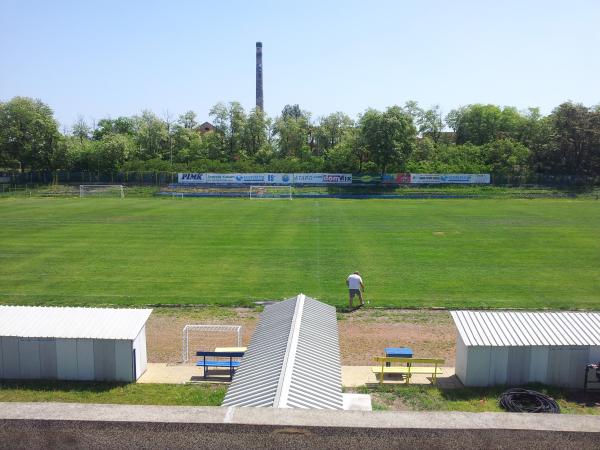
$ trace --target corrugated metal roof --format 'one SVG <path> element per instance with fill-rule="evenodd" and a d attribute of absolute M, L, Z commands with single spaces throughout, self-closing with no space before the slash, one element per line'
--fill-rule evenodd
<path fill-rule="evenodd" d="M 54 307 L 0 306 L 0 336 L 9 336 L 31 338 L 78 338 L 101 339 L 116 339 L 131 340 L 135 339 L 151 314 L 152 309 L 120 309 L 98 308 Z"/>
<path fill-rule="evenodd" d="M 343 409 L 338 332 L 335 308 L 300 294 L 296 297 L 268 306 L 261 315 L 259 323 L 223 403 L 224 406 L 240 406 L 331 409 Z"/>
<path fill-rule="evenodd" d="M 463 341 L 468 346 L 579 346 L 600 345 L 600 313 L 574 312 L 510 312 L 502 311 L 496 312 L 484 311 L 451 311 L 452 317 Z"/>

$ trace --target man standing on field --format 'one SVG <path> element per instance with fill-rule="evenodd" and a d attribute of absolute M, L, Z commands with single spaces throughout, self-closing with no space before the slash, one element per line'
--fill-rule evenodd
<path fill-rule="evenodd" d="M 349 306 L 351 310 L 353 306 L 353 299 L 355 295 L 358 295 L 360 302 L 360 306 L 364 306 L 364 302 L 361 290 L 364 290 L 364 284 L 359 272 L 355 270 L 355 272 L 347 277 L 346 283 L 349 289 Z"/>

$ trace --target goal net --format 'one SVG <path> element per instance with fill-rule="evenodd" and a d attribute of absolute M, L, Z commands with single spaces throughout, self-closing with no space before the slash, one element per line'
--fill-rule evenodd
<path fill-rule="evenodd" d="M 292 186 L 250 186 L 249 191 L 249 197 L 252 199 L 292 199 Z"/>
<path fill-rule="evenodd" d="M 242 343 L 241 336 L 242 327 L 235 325 L 199 325 L 189 324 L 184 326 L 182 333 L 182 362 L 185 363 L 189 362 L 190 358 L 195 356 L 197 351 L 214 351 L 215 348 L 222 347 L 240 347 Z"/>
<path fill-rule="evenodd" d="M 124 187 L 121 185 L 80 185 L 79 187 L 80 197 L 117 197 L 124 198 Z"/>

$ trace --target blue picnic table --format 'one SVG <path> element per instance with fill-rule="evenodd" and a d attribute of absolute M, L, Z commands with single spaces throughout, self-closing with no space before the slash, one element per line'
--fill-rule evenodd
<path fill-rule="evenodd" d="M 385 347 L 385 353 L 386 357 L 413 358 L 413 352 L 411 348 L 405 347 Z M 385 365 L 389 367 L 391 365 L 389 362 Z"/>
<path fill-rule="evenodd" d="M 203 377 L 207 379 L 208 369 L 209 367 L 224 368 L 229 368 L 229 373 L 230 381 L 232 381 L 235 370 L 240 365 L 240 361 L 234 360 L 234 358 L 240 358 L 244 356 L 244 352 L 240 351 L 198 351 L 195 356 L 201 356 L 203 359 L 197 362 L 195 366 L 203 367 Z M 207 357 L 212 358 L 229 358 L 229 360 L 221 360 L 211 359 L 207 360 Z"/>

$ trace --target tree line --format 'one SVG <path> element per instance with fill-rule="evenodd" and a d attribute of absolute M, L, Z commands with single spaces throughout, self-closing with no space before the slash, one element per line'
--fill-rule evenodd
<path fill-rule="evenodd" d="M 209 111 L 209 120 L 214 128 L 208 131 L 203 130 L 195 112 L 189 111 L 175 118 L 166 113 L 162 118 L 149 110 L 130 117 L 106 118 L 90 124 L 80 117 L 68 130 L 61 132 L 50 107 L 38 99 L 15 97 L 0 104 L 0 170 L 88 171 L 102 173 L 122 171 L 275 172 L 338 172 L 361 173 L 405 172 L 422 173 L 490 173 L 497 176 L 517 177 L 538 174 L 600 177 L 600 105 L 589 107 L 575 102 L 565 102 L 545 116 L 536 107 L 521 111 L 513 107 L 473 104 L 457 108 L 444 115 L 439 107 L 423 108 L 416 102 L 410 101 L 401 106 L 390 106 L 384 110 L 368 109 L 354 119 L 340 111 L 316 119 L 298 105 L 286 105 L 277 117 L 270 118 L 260 109 L 245 110 L 239 102 L 218 103 Z"/>

